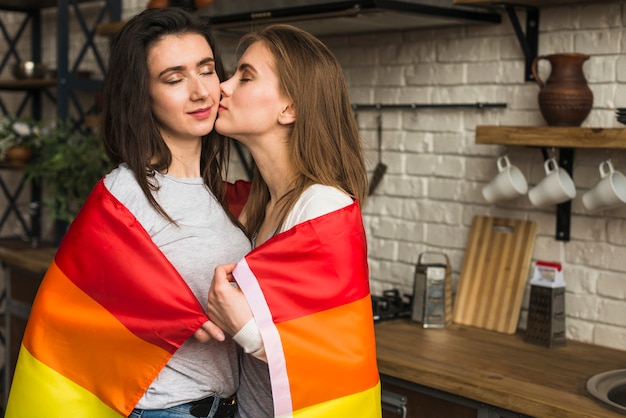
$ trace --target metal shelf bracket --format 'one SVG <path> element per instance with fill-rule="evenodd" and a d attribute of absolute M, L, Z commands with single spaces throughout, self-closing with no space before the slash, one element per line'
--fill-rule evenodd
<path fill-rule="evenodd" d="M 519 42 L 525 57 L 525 81 L 535 81 L 532 71 L 532 65 L 538 53 L 539 8 L 531 7 L 518 6 L 510 4 L 505 4 L 504 6 Z M 526 29 L 525 34 L 522 30 L 516 11 L 516 7 L 523 7 L 526 11 Z"/>
<path fill-rule="evenodd" d="M 570 241 L 571 217 L 571 200 L 557 205 L 556 210 L 556 232 L 555 239 L 558 241 Z M 559 148 L 559 167 L 563 168 L 573 179 L 574 152 L 575 148 Z M 541 148 L 544 160 L 544 161 L 548 159 L 548 153 L 546 148 Z"/>

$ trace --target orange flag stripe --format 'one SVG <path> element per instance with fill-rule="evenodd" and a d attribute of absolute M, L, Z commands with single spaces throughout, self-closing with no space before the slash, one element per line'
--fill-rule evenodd
<path fill-rule="evenodd" d="M 108 311 L 72 283 L 53 261 L 39 291 L 47 296 L 34 303 L 31 318 L 38 318 L 29 322 L 23 343 L 36 359 L 102 399 L 110 400 L 109 406 L 124 413 L 130 412 L 144 391 L 138 392 L 136 399 L 131 399 L 129 404 L 124 404 L 124 399 L 128 399 L 128 390 L 137 390 L 136 381 L 151 382 L 170 357 L 170 353 L 134 335 Z M 125 356 L 110 356 L 110 353 L 118 352 L 122 346 Z M 69 311 L 62 308 L 69 305 L 78 307 Z M 146 362 L 155 366 L 146 370 Z M 45 344 L 53 340 L 56 344 Z"/>
<path fill-rule="evenodd" d="M 379 381 L 376 359 L 375 339 L 373 327 L 365 329 L 360 333 L 353 332 L 354 324 L 361 324 L 364 317 L 372 317 L 371 299 L 369 295 L 354 302 L 285 322 L 276 325 L 284 348 L 287 372 L 291 382 L 297 382 L 298 387 L 296 391 L 292 391 L 293 411 L 310 406 L 364 391 L 377 385 Z"/>

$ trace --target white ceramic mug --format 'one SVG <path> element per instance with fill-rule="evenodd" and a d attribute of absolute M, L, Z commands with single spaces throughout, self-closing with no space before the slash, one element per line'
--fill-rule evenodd
<path fill-rule="evenodd" d="M 558 204 L 563 203 L 572 199 L 576 196 L 576 190 L 575 185 L 572 179 L 565 169 L 559 167 L 555 158 L 549 158 L 544 163 L 544 168 L 547 176 L 539 183 L 529 191 L 528 196 L 533 206 L 541 208 Z"/>
<path fill-rule="evenodd" d="M 528 187 L 526 179 L 520 169 L 510 163 L 507 155 L 498 158 L 497 165 L 499 173 L 482 189 L 483 196 L 487 202 L 492 203 L 500 201 L 512 199 L 527 193 Z"/>
<path fill-rule="evenodd" d="M 595 186 L 584 194 L 582 198 L 583 205 L 587 210 L 592 211 L 611 209 L 618 207 L 626 203 L 626 177 L 620 172 L 614 170 L 611 160 L 605 160 L 599 166 L 601 178 Z"/>

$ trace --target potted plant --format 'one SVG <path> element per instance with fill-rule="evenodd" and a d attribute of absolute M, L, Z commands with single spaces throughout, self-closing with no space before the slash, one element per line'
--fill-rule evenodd
<path fill-rule="evenodd" d="M 41 143 L 26 169 L 29 178 L 41 181 L 44 191 L 43 204 L 49 209 L 51 218 L 55 224 L 55 240 L 58 244 L 61 237 L 80 209 L 93 187 L 103 175 L 109 171 L 110 164 L 97 132 L 81 130 L 72 121 L 57 121 L 56 126 L 42 130 Z"/>
<path fill-rule="evenodd" d="M 23 165 L 31 159 L 33 154 L 41 145 L 41 138 L 42 130 L 38 122 L 28 119 L 24 119 L 20 120 L 14 117 L 7 116 L 0 120 L 0 160 L 4 161 L 10 164 Z"/>

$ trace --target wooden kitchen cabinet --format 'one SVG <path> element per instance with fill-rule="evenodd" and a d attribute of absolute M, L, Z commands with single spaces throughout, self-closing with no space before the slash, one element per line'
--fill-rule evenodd
<path fill-rule="evenodd" d="M 447 400 L 428 395 L 417 391 L 409 382 L 397 383 L 391 382 L 389 377 L 382 376 L 382 389 L 397 394 L 407 397 L 406 414 L 406 418 L 447 418 L 451 417 L 458 418 L 478 418 L 476 409 Z M 397 418 L 402 415 L 383 410 L 383 418 Z"/>
<path fill-rule="evenodd" d="M 389 384 L 474 409 L 477 418 L 519 418 L 523 417 L 554 418 L 620 418 L 625 416 L 599 403 L 587 393 L 586 382 L 590 377 L 606 371 L 626 368 L 626 356 L 624 351 L 572 341 L 562 347 L 550 348 L 525 342 L 522 331 L 511 335 L 455 324 L 439 329 L 429 329 L 407 319 L 398 319 L 379 323 L 375 325 L 378 366 L 385 389 L 394 392 Z M 435 411 L 429 418 L 452 418 L 458 415 L 437 415 Z M 422 398 L 411 394 L 414 403 L 419 403 Z M 409 411 L 410 416 L 421 417 L 418 411 Z M 465 418 L 465 409 L 460 408 L 459 417 Z M 424 404 L 430 407 L 431 400 L 425 399 Z"/>

